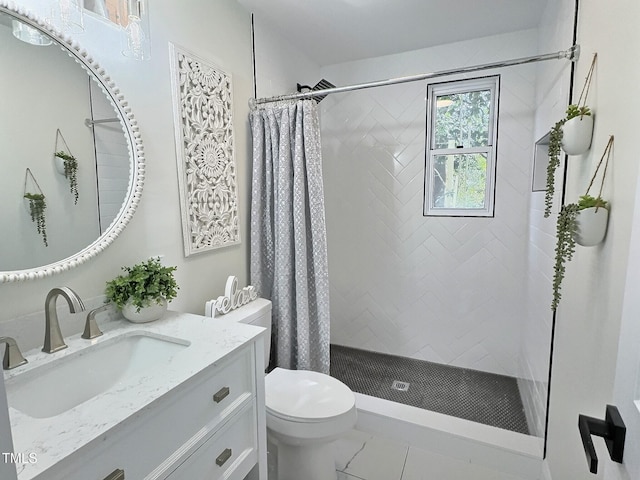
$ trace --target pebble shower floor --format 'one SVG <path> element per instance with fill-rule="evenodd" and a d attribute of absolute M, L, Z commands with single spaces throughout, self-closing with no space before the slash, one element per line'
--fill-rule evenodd
<path fill-rule="evenodd" d="M 529 434 L 525 414 L 516 379 L 512 377 L 364 350 L 331 344 L 331 375 L 344 383 L 356 392 L 421 408 L 524 434 Z"/>

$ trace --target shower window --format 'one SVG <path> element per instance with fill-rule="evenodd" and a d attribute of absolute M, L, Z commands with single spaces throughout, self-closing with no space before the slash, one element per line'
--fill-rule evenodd
<path fill-rule="evenodd" d="M 434 84 L 428 85 L 427 100 L 427 152 L 426 156 L 424 216 L 467 216 L 492 217 L 494 208 L 495 162 L 496 154 L 499 75 L 477 79 Z"/>

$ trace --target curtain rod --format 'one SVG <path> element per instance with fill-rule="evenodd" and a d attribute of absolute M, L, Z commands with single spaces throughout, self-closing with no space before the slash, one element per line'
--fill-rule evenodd
<path fill-rule="evenodd" d="M 525 64 L 551 60 L 556 60 L 567 59 L 574 62 L 578 60 L 580 51 L 579 45 L 574 45 L 567 50 L 552 53 L 509 60 L 430 73 L 421 74 L 376 81 L 365 83 L 299 93 L 270 97 L 269 98 L 249 99 L 249 104 L 252 109 L 257 105 L 280 101 L 302 99 L 310 98 L 321 94 L 326 95 L 370 88 L 418 81 L 449 75 L 474 72 L 484 70 Z"/>
<path fill-rule="evenodd" d="M 118 122 L 121 120 L 117 117 L 112 117 L 114 118 L 108 118 L 96 120 L 89 119 L 89 118 L 85 119 L 85 125 L 89 128 L 93 128 L 96 124 L 111 123 Z"/>

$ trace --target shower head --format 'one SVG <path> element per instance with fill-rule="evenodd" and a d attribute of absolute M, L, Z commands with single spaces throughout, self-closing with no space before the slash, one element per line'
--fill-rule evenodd
<path fill-rule="evenodd" d="M 297 84 L 297 92 L 310 91 L 320 91 L 331 88 L 336 86 L 329 82 L 325 79 L 321 79 L 314 87 L 312 87 L 305 85 Z M 312 97 L 317 103 L 321 102 L 327 95 L 318 94 Z"/>

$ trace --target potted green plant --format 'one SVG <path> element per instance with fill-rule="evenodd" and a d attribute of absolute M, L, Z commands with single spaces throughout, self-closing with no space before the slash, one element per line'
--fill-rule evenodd
<path fill-rule="evenodd" d="M 590 148 L 593 130 L 593 112 L 586 104 L 588 94 L 598 54 L 595 52 L 577 104 L 570 104 L 566 110 L 566 117 L 558 121 L 551 129 L 548 148 L 549 162 L 547 168 L 547 175 L 544 218 L 550 216 L 555 188 L 555 172 L 559 164 L 562 149 L 568 155 L 579 155 L 584 153 Z"/>
<path fill-rule="evenodd" d="M 547 175 L 545 199 L 545 210 L 544 215 L 546 219 L 549 216 L 551 211 L 555 189 L 555 173 L 560 163 L 561 154 L 563 150 L 569 155 L 576 155 L 584 153 L 589 149 L 591 142 L 593 127 L 593 117 L 589 107 L 572 104 L 567 107 L 566 114 L 566 118 L 559 120 L 552 128 L 549 135 Z"/>
<path fill-rule="evenodd" d="M 568 204 L 562 207 L 557 220 L 557 241 L 555 251 L 555 257 L 553 287 L 553 295 L 551 307 L 555 312 L 561 297 L 560 291 L 565 272 L 565 264 L 573 258 L 576 243 L 583 246 L 593 246 L 602 242 L 606 234 L 610 205 L 602 197 L 602 193 L 608 165 L 613 148 L 615 136 L 611 135 L 584 195 L 575 203 Z M 593 198 L 589 193 L 605 160 L 598 196 Z"/>
<path fill-rule="evenodd" d="M 595 198 L 589 195 L 583 195 L 578 202 L 578 212 L 576 218 L 576 227 L 573 237 L 576 243 L 582 246 L 593 246 L 597 245 L 603 241 L 606 234 L 606 230 L 608 222 L 609 208 L 609 204 L 599 196 Z"/>
<path fill-rule="evenodd" d="M 594 120 L 592 110 L 586 104 L 589 91 L 597 59 L 597 53 L 594 53 L 590 67 L 586 76 L 584 84 L 577 103 L 568 107 L 566 113 L 562 128 L 563 132 L 562 145 L 563 150 L 569 155 L 580 155 L 586 152 L 590 148 L 592 137 Z"/>
<path fill-rule="evenodd" d="M 69 181 L 70 191 L 74 196 L 74 203 L 77 204 L 79 195 L 78 192 L 77 173 L 78 167 L 78 163 L 75 157 L 71 154 L 61 151 L 57 151 L 55 154 L 56 159 L 59 159 L 56 165 L 57 168 L 65 177 Z M 58 164 L 62 162 L 62 165 Z"/>
<path fill-rule="evenodd" d="M 38 233 L 42 236 L 45 247 L 48 246 L 45 217 L 46 204 L 45 195 L 41 193 L 33 193 L 25 192 L 24 196 L 29 202 L 29 207 L 31 219 L 36 224 Z"/>
<path fill-rule="evenodd" d="M 572 259 L 576 243 L 583 246 L 591 246 L 596 245 L 604 239 L 607 223 L 609 206 L 607 202 L 599 196 L 595 198 L 587 194 L 580 197 L 578 202 L 565 205 L 561 208 L 557 221 L 557 239 L 555 251 L 552 310 L 556 310 L 561 297 L 561 285 L 564 278 L 566 263 Z"/>
<path fill-rule="evenodd" d="M 178 286 L 173 274 L 177 267 L 164 267 L 157 258 L 152 258 L 144 262 L 128 267 L 121 267 L 126 273 L 118 276 L 106 284 L 106 294 L 107 300 L 115 304 L 127 319 L 136 323 L 144 323 L 159 319 L 167 309 L 167 302 L 175 298 L 177 294 Z"/>
<path fill-rule="evenodd" d="M 562 126 L 562 149 L 569 155 L 580 155 L 589 150 L 591 144 L 594 121 L 591 109 L 587 106 L 569 105 L 566 112 L 567 114 Z"/>

